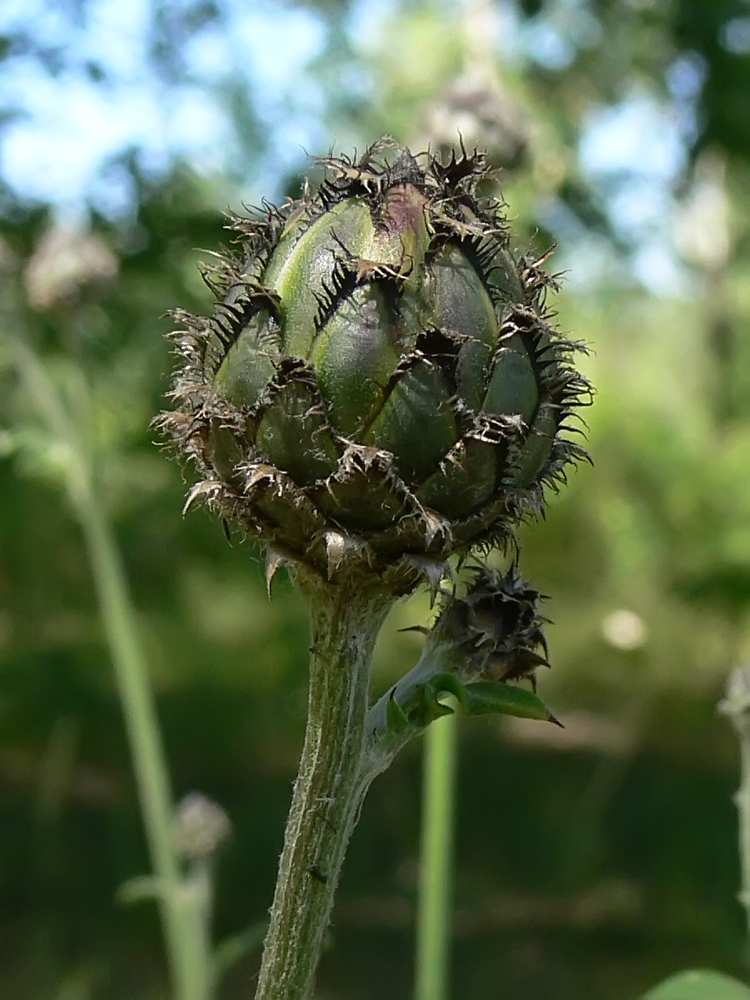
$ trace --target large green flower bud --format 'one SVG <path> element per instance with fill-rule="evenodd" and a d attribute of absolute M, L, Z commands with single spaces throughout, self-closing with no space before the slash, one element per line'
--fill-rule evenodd
<path fill-rule="evenodd" d="M 333 575 L 356 562 L 377 574 L 408 559 L 437 558 L 509 539 L 515 521 L 541 509 L 543 484 L 559 481 L 568 462 L 584 453 L 561 435 L 566 416 L 587 390 L 587 382 L 565 363 L 572 345 L 551 331 L 542 302 L 551 281 L 536 264 L 513 256 L 500 204 L 479 198 L 476 187 L 488 177 L 482 155 L 455 157 L 446 165 L 427 155 L 424 167 L 407 151 L 384 139 L 358 161 L 323 159 L 328 176 L 316 194 L 252 220 L 234 220 L 243 237 L 243 260 L 223 260 L 217 285 L 218 305 L 210 320 L 179 314 L 185 328 L 175 335 L 184 362 L 172 392 L 179 408 L 163 420 L 183 452 L 195 460 L 202 478 L 192 492 L 281 551 Z"/>

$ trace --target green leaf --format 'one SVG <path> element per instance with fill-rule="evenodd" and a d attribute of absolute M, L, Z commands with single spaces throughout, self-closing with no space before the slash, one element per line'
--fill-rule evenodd
<path fill-rule="evenodd" d="M 446 694 L 453 695 L 465 715 L 502 714 L 559 723 L 536 694 L 528 690 L 500 682 L 481 681 L 464 685 L 456 674 L 446 672 L 435 675 L 417 689 L 402 706 L 391 696 L 387 708 L 388 729 L 392 732 L 402 732 L 409 724 L 422 729 L 435 719 L 452 713 L 453 709 L 439 700 Z"/>
<path fill-rule="evenodd" d="M 538 696 L 529 690 L 500 682 L 483 681 L 466 685 L 464 711 L 469 715 L 475 715 L 495 713 L 553 722 L 559 725 L 558 720 L 552 715 Z"/>
<path fill-rule="evenodd" d="M 392 693 L 388 701 L 386 710 L 387 718 L 387 727 L 389 732 L 396 733 L 402 732 L 409 727 L 410 721 L 408 716 L 398 703 Z"/>
<path fill-rule="evenodd" d="M 227 972 L 248 954 L 258 948 L 262 943 L 268 928 L 268 920 L 262 920 L 252 924 L 244 930 L 229 937 L 217 945 L 213 957 L 213 969 L 215 982 L 219 982 L 223 975 Z"/>
<path fill-rule="evenodd" d="M 673 975 L 644 995 L 640 1000 L 750 1000 L 750 988 L 738 980 L 710 970 L 688 970 Z"/>
<path fill-rule="evenodd" d="M 163 896 L 165 888 L 163 881 L 153 876 L 145 875 L 131 878 L 119 886 L 116 893 L 116 899 L 118 903 L 128 905 L 145 900 L 156 899 Z"/>
<path fill-rule="evenodd" d="M 425 687 L 425 694 L 437 705 L 444 710 L 439 715 L 448 714 L 453 711 L 440 703 L 438 699 L 445 694 L 450 694 L 455 697 L 462 709 L 466 707 L 465 687 L 454 673 L 441 673 L 432 677 Z"/>

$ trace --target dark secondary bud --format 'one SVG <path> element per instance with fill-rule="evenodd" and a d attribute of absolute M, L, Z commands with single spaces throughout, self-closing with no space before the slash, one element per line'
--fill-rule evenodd
<path fill-rule="evenodd" d="M 479 567 L 464 597 L 457 597 L 451 600 L 436 627 L 440 634 L 461 648 L 478 674 L 490 681 L 510 681 L 528 677 L 534 685 L 535 670 L 541 665 L 549 666 L 544 624 L 549 621 L 538 613 L 538 604 L 545 597 L 520 579 L 514 566 L 504 574 L 485 567 Z"/>

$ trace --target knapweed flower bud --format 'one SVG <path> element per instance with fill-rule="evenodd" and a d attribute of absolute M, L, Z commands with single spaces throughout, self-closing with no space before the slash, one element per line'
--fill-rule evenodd
<path fill-rule="evenodd" d="M 563 436 L 566 417 L 588 391 L 588 384 L 566 361 L 575 346 L 552 331 L 544 305 L 545 290 L 554 283 L 534 262 L 513 256 L 500 204 L 479 197 L 478 186 L 489 177 L 481 154 L 453 156 L 447 165 L 428 155 L 420 159 L 385 139 L 358 160 L 322 159 L 328 175 L 316 193 L 258 218 L 233 221 L 242 234 L 243 259 L 221 259 L 214 281 L 219 303 L 211 319 L 177 313 L 183 328 L 174 335 L 183 363 L 172 390 L 177 409 L 162 419 L 182 453 L 194 460 L 202 478 L 191 493 L 272 546 L 332 576 L 355 565 L 378 574 L 404 560 L 434 559 L 509 540 L 515 521 L 541 509 L 543 485 L 559 482 L 568 463 L 585 452 Z"/>

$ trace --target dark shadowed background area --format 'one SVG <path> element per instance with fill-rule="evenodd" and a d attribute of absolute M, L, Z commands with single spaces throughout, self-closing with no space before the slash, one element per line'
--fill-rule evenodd
<path fill-rule="evenodd" d="M 215 933 L 219 941 L 265 918 L 305 719 L 307 639 L 304 607 L 282 576 L 268 603 L 259 553 L 200 511 L 179 515 L 190 477 L 155 447 L 149 420 L 163 405 L 170 367 L 167 309 L 210 309 L 198 265 L 227 239 L 222 211 L 297 194 L 311 154 L 360 150 L 386 132 L 415 149 L 484 146 L 497 170 L 519 251 L 558 248 L 546 267 L 566 274 L 557 302 L 559 325 L 594 348 L 584 365 L 599 394 L 587 418 L 594 468 L 582 467 L 550 505 L 547 520 L 524 531 L 523 572 L 546 595 L 553 670 L 540 678 L 540 693 L 567 728 L 520 721 L 464 720 L 461 733 L 453 993 L 454 1000 L 627 1000 L 678 967 L 702 964 L 745 977 L 733 793 L 738 781 L 738 753 L 728 721 L 715 712 L 729 669 L 750 660 L 750 7 L 746 0 L 309 0 L 297 3 L 254 0 L 5 0 L 0 14 L 0 996 L 9 1000 L 158 1000 L 167 996 L 165 961 L 154 903 L 120 904 L 117 888 L 148 868 L 122 719 L 83 540 L 61 484 L 67 455 L 37 416 L 11 366 L 10 339 L 20 337 L 37 351 L 82 428 L 123 556 L 145 641 L 176 793 L 200 790 L 226 808 L 235 831 L 217 861 Z M 421 750 L 414 744 L 374 786 L 353 840 L 316 995 L 322 1000 L 404 1000 L 411 995 Z M 429 620 L 428 597 L 420 593 L 392 614 L 377 653 L 377 693 L 413 663 L 420 636 L 398 629 Z M 247 997 L 259 957 L 255 948 L 226 973 L 221 1000 Z"/>

